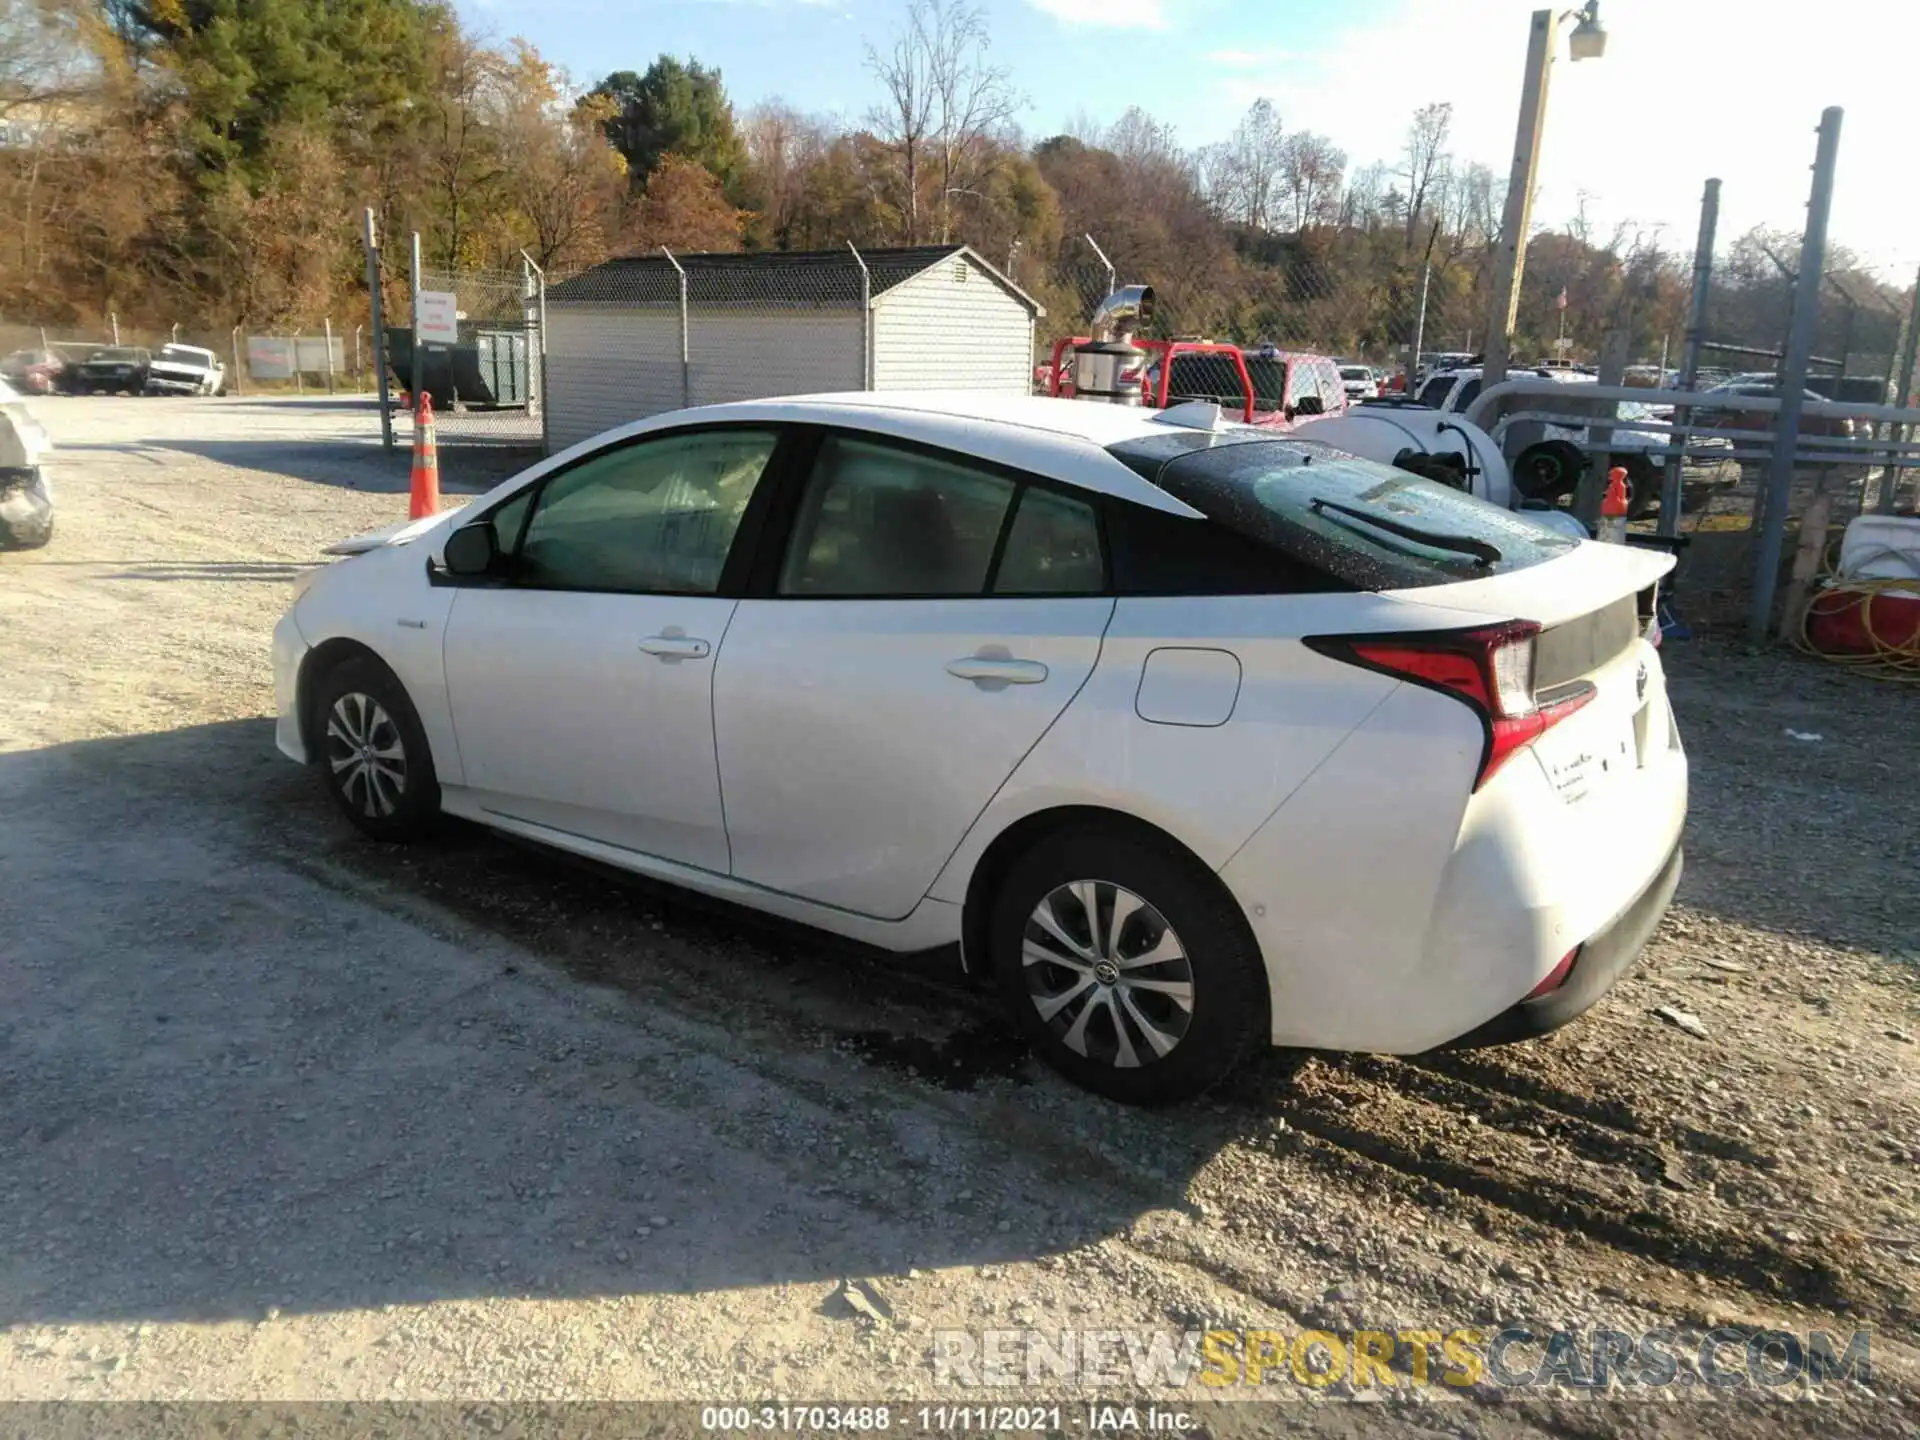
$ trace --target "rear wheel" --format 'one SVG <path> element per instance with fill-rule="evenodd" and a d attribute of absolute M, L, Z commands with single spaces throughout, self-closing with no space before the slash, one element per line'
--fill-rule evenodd
<path fill-rule="evenodd" d="M 368 656 L 346 660 L 325 674 L 315 694 L 311 727 L 323 781 L 339 808 L 356 827 L 373 838 L 388 842 L 416 839 L 431 829 L 439 813 L 440 791 L 426 736 L 402 684 L 386 667 Z"/>
<path fill-rule="evenodd" d="M 1614 457 L 1613 463 L 1626 471 L 1628 492 L 1628 515 L 1630 519 L 1640 519 L 1652 513 L 1658 506 L 1661 484 L 1660 470 L 1645 455 L 1624 455 Z"/>
<path fill-rule="evenodd" d="M 1044 1060 L 1071 1081 L 1108 1098 L 1131 1104 L 1169 1104 L 1200 1094 L 1230 1073 L 1270 1031 L 1265 969 L 1238 907 L 1216 878 L 1196 862 L 1148 836 L 1087 826 L 1045 836 L 1010 869 L 994 901 L 988 928 L 995 973 L 1006 1005 Z"/>

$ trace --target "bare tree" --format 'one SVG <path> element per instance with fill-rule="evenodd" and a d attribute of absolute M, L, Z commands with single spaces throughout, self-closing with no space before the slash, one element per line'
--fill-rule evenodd
<path fill-rule="evenodd" d="M 1272 229 L 1284 162 L 1283 133 L 1279 117 L 1270 99 L 1255 100 L 1226 143 L 1223 168 L 1229 202 L 1228 215 L 1255 229 Z"/>
<path fill-rule="evenodd" d="M 920 236 L 919 192 L 921 167 L 933 130 L 937 95 L 925 5 L 916 0 L 909 5 L 907 26 L 884 53 L 868 45 L 866 66 L 886 91 L 886 102 L 870 110 L 867 122 L 880 142 L 900 159 L 904 192 L 901 206 L 903 239 L 909 244 L 918 243 Z"/>
<path fill-rule="evenodd" d="M 1009 125 L 1022 100 L 1011 84 L 1008 70 L 988 62 L 990 39 L 984 10 L 966 0 L 926 0 L 916 30 L 929 52 L 929 74 L 933 96 L 934 139 L 940 166 L 940 237 L 943 244 L 952 237 L 952 203 L 956 194 L 973 192 L 991 173 L 1002 151 L 990 140 Z"/>
<path fill-rule="evenodd" d="M 1405 198 L 1407 243 L 1412 246 L 1421 216 L 1438 191 L 1444 188 L 1452 163 L 1449 142 L 1453 107 L 1450 102 L 1436 102 L 1422 107 L 1416 112 L 1409 128 L 1404 155 L 1404 168 L 1398 173 L 1406 182 Z"/>
<path fill-rule="evenodd" d="M 1280 160 L 1280 193 L 1291 207 L 1293 227 L 1296 231 L 1326 219 L 1339 199 L 1347 158 L 1327 137 L 1306 131 L 1289 134 L 1282 145 Z"/>

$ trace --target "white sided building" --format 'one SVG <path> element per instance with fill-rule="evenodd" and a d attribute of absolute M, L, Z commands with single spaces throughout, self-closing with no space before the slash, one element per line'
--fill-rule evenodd
<path fill-rule="evenodd" d="M 1031 393 L 1036 322 L 1044 309 L 968 246 L 947 245 L 851 250 L 635 256 L 615 259 L 548 288 L 546 300 L 546 437 L 549 450 L 556 452 L 614 426 L 685 406 L 826 391 L 928 389 Z"/>

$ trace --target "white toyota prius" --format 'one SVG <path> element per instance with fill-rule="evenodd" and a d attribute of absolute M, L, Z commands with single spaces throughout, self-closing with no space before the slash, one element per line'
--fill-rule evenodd
<path fill-rule="evenodd" d="M 1437 483 L 1300 439 L 1215 422 L 1210 406 L 1161 412 L 1039 398 L 863 393 L 719 405 L 630 424 L 540 463 L 461 509 L 334 547 L 351 557 L 308 573 L 273 639 L 280 749 L 315 768 L 347 816 L 371 837 L 410 840 L 447 813 L 901 953 L 958 944 L 964 967 L 996 985 L 1041 1055 L 1080 1085 L 1127 1102 L 1176 1101 L 1215 1083 L 1258 1044 L 1401 1053 L 1522 1038 L 1559 1026 L 1594 1003 L 1641 950 L 1679 878 L 1688 767 L 1667 697 L 1652 616 L 1666 555 L 1570 538 Z"/>

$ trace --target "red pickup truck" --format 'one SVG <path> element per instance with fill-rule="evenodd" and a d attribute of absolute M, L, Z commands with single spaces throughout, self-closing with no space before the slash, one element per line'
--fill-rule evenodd
<path fill-rule="evenodd" d="M 1196 400 L 1214 401 L 1246 423 L 1284 429 L 1307 417 L 1344 412 L 1350 402 L 1336 362 L 1328 356 L 1268 347 L 1249 348 L 1203 341 L 1135 340 L 1145 354 L 1140 376 L 1142 403 L 1155 408 Z M 1036 379 L 1043 394 L 1072 399 L 1072 347 L 1088 342 L 1082 336 L 1056 341 L 1050 363 L 1038 367 Z"/>

